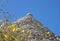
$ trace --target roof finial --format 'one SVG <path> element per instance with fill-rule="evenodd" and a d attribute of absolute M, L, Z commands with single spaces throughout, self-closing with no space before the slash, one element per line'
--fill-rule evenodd
<path fill-rule="evenodd" d="M 31 18 L 32 17 L 33 17 L 32 13 L 27 13 L 27 16 Z"/>

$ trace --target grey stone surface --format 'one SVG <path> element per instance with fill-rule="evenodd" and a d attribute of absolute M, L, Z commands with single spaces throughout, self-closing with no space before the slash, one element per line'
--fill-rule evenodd
<path fill-rule="evenodd" d="M 60 37 L 57 36 L 51 31 L 42 24 L 35 19 L 34 19 L 32 14 L 27 14 L 27 15 L 20 19 L 19 19 L 15 22 L 13 23 L 17 25 L 15 26 L 17 26 L 21 29 L 19 30 L 24 29 L 26 29 L 28 31 L 29 29 L 30 33 L 29 36 L 28 36 L 26 41 L 60 41 Z M 50 34 L 46 34 L 49 33 L 50 32 Z"/>

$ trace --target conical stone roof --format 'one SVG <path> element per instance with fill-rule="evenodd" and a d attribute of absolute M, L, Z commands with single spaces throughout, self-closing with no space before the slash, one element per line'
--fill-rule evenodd
<path fill-rule="evenodd" d="M 34 19 L 32 14 L 28 13 L 27 15 L 19 19 L 15 22 L 13 23 L 15 24 L 21 29 L 19 30 L 23 29 L 29 32 L 30 31 L 29 35 L 27 35 L 20 33 L 21 36 L 27 39 L 26 41 L 60 41 L 60 37 L 57 36 L 51 31 L 42 24 L 35 19 Z M 24 32 L 24 31 L 23 30 L 23 32 Z"/>

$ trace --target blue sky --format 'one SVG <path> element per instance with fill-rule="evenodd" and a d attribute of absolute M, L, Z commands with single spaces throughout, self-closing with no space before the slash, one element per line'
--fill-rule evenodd
<path fill-rule="evenodd" d="M 60 0 L 8 0 L 8 5 L 6 2 L 7 0 L 2 0 L 1 4 L 2 2 L 2 7 L 0 7 L 4 10 L 2 11 L 0 9 L 0 14 L 2 12 L 7 9 L 12 16 L 14 18 L 18 19 L 24 16 L 28 13 L 32 13 L 34 17 L 35 18 L 48 28 L 54 33 L 55 33 L 55 34 L 60 36 Z M 14 16 L 15 14 L 15 18 Z"/>

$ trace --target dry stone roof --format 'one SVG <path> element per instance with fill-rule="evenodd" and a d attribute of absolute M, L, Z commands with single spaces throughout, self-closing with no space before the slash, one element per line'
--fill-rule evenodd
<path fill-rule="evenodd" d="M 28 36 L 26 41 L 60 41 L 60 37 L 57 36 L 51 31 L 42 24 L 35 19 L 34 19 L 32 14 L 28 13 L 27 15 L 20 19 L 19 19 L 15 22 L 13 23 L 15 24 L 21 29 L 19 30 L 24 29 L 27 31 L 31 31 L 30 32 L 29 36 Z M 26 36 L 24 34 L 21 35 Z M 26 37 L 25 36 L 25 38 L 26 38 Z"/>

